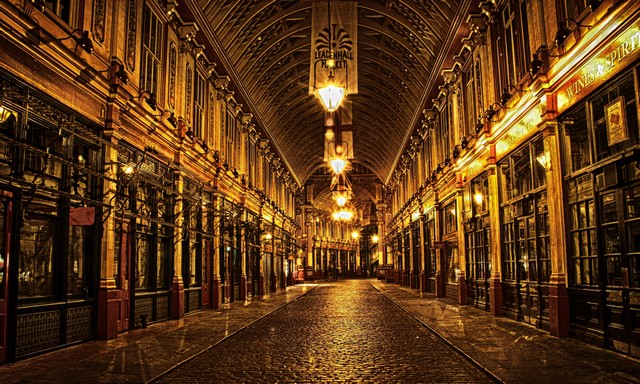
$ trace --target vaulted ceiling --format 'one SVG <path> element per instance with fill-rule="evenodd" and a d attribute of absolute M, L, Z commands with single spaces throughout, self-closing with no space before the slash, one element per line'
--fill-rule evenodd
<path fill-rule="evenodd" d="M 465 33 L 462 22 L 468 13 L 471 0 L 358 0 L 358 94 L 348 96 L 353 102 L 354 162 L 369 168 L 384 184 L 388 181 L 410 137 L 422 119 L 422 110 L 433 96 L 442 66 L 450 55 L 448 50 Z M 301 186 L 315 171 L 323 166 L 324 128 L 323 108 L 318 100 L 308 92 L 310 65 L 312 2 L 322 0 L 197 0 L 201 13 L 198 17 L 205 23 L 204 33 L 215 42 L 218 58 L 227 70 L 245 104 L 253 113 L 256 124 L 268 133 L 268 137 Z"/>

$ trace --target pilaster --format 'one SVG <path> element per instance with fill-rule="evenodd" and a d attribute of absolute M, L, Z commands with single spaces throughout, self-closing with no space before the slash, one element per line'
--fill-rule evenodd
<path fill-rule="evenodd" d="M 501 280 L 501 249 L 500 209 L 499 199 L 500 193 L 498 183 L 498 178 L 495 159 L 491 156 L 487 170 L 488 176 L 489 200 L 488 205 L 490 221 L 491 224 L 490 229 L 491 243 L 490 241 L 491 264 L 490 291 L 490 301 L 491 313 L 496 316 L 500 316 L 502 313 L 503 298 Z"/>
<path fill-rule="evenodd" d="M 550 234 L 560 234 L 556 236 L 550 236 L 551 260 L 551 276 L 549 290 L 549 308 L 550 334 L 559 337 L 569 337 L 569 303 L 566 282 L 566 243 L 565 239 L 564 202 L 562 171 L 559 140 L 557 133 L 558 128 L 556 120 L 547 120 L 542 124 L 544 151 L 546 180 L 547 184 L 549 223 Z M 548 100 L 555 99 L 549 95 Z"/>

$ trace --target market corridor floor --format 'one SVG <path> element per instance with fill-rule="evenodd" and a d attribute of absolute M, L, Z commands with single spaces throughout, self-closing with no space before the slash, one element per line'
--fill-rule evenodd
<path fill-rule="evenodd" d="M 269 383 L 348 382 L 396 383 L 443 382 L 489 383 L 493 381 L 419 324 L 410 318 L 394 304 L 363 280 L 353 280 L 321 285 L 306 295 L 269 315 L 158 379 L 162 383 L 236 383 L 265 382 Z"/>

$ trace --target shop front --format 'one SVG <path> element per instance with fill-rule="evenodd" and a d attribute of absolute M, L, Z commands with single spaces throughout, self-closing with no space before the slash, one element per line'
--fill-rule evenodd
<path fill-rule="evenodd" d="M 0 147 L 0 362 L 20 359 L 94 338 L 97 331 L 97 284 L 100 268 L 101 243 L 103 206 L 101 189 L 106 177 L 102 172 L 102 156 L 109 145 L 99 134 L 99 128 L 45 93 L 39 91 L 2 72 L 0 76 L 0 133 L 2 140 Z"/>
<path fill-rule="evenodd" d="M 567 195 L 568 252 L 571 331 L 577 336 L 627 353 L 640 354 L 640 325 L 636 322 L 640 315 L 640 146 L 638 127 L 638 89 L 639 67 L 636 63 L 595 90 L 559 117 L 563 133 L 565 187 Z"/>
<path fill-rule="evenodd" d="M 469 304 L 486 311 L 490 311 L 490 291 L 491 261 L 490 246 L 491 242 L 490 229 L 490 221 L 488 205 L 489 194 L 488 175 L 484 173 L 471 181 L 465 191 L 465 217 L 469 217 L 464 224 L 464 231 L 466 251 L 466 274 L 468 291 L 467 295 Z"/>

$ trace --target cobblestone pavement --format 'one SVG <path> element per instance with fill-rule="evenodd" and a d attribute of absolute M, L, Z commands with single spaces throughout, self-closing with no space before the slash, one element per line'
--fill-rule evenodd
<path fill-rule="evenodd" d="M 144 383 L 154 380 L 170 382 L 243 382 L 434 382 L 472 382 L 490 380 L 445 344 L 452 346 L 506 383 L 558 383 L 567 384 L 640 383 L 640 360 L 589 345 L 571 338 L 559 339 L 531 326 L 487 313 L 469 306 L 460 306 L 453 301 L 373 279 L 296 285 L 264 297 L 225 305 L 222 309 L 196 312 L 178 320 L 170 320 L 120 334 L 115 340 L 95 340 L 14 363 L 0 365 L 0 384 L 25 383 Z M 199 371 L 185 370 L 181 364 L 191 359 L 186 365 L 196 364 Z M 198 366 L 197 360 L 211 358 Z"/>
<path fill-rule="evenodd" d="M 506 383 L 538 383 L 543 384 L 558 383 L 567 384 L 640 383 L 640 360 L 628 357 L 619 353 L 597 347 L 572 338 L 557 338 L 544 331 L 529 325 L 502 317 L 496 317 L 487 312 L 468 306 L 461 306 L 451 299 L 436 298 L 433 294 L 421 293 L 415 290 L 393 284 L 387 284 L 377 280 L 368 280 L 377 289 L 483 367 Z"/>
<path fill-rule="evenodd" d="M 220 310 L 207 310 L 193 313 L 179 320 L 171 320 L 151 325 L 146 329 L 138 329 L 123 333 L 113 340 L 95 340 L 91 341 L 10 364 L 0 365 L 0 384 L 25 383 L 144 383 L 217 343 L 267 314 L 307 293 L 314 288 L 317 284 L 303 284 L 290 287 L 283 291 L 247 301 L 225 304 Z"/>
<path fill-rule="evenodd" d="M 322 285 L 305 296 L 262 319 L 216 346 L 206 351 L 156 381 L 160 383 L 318 383 L 348 382 L 363 383 L 489 383 L 494 382 L 431 333 L 371 287 L 367 281 L 352 280 Z"/>

